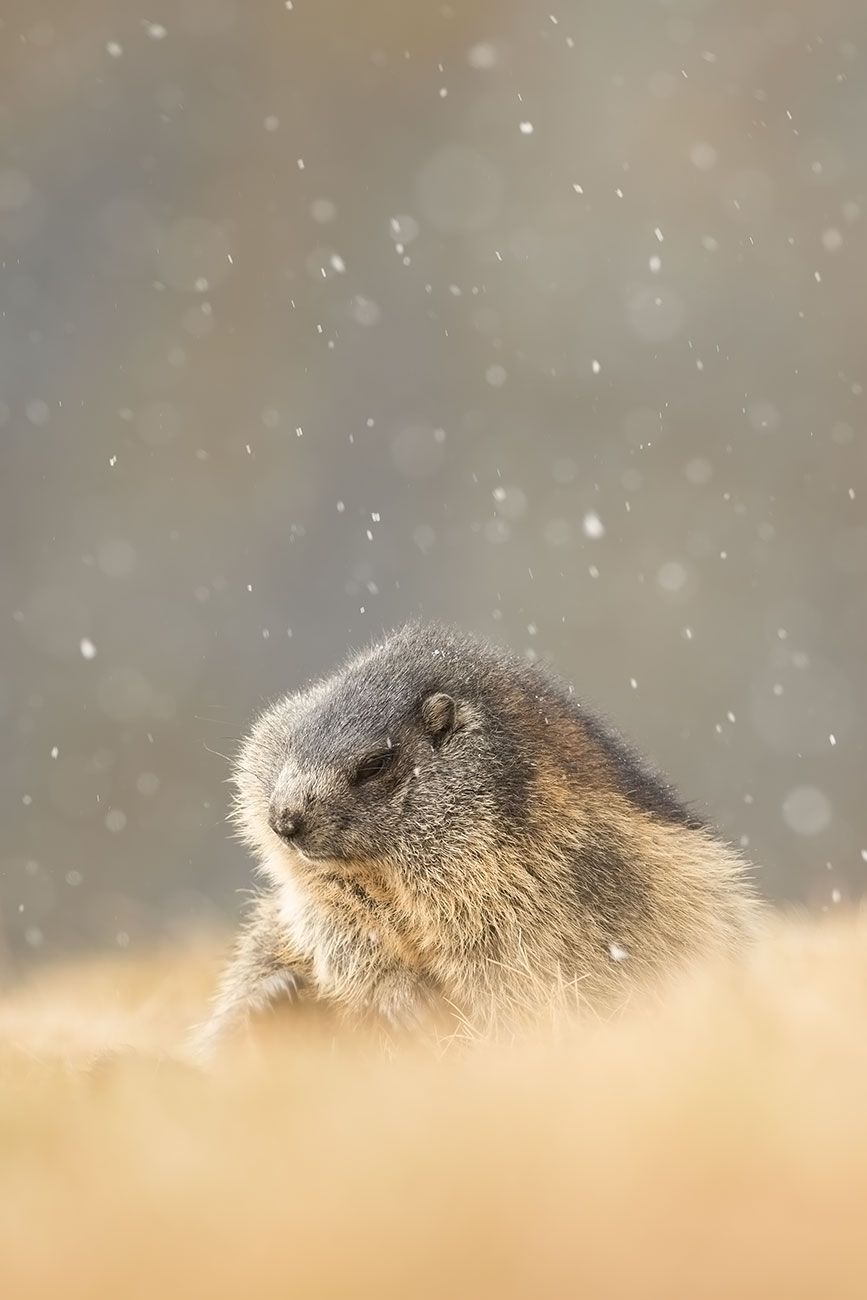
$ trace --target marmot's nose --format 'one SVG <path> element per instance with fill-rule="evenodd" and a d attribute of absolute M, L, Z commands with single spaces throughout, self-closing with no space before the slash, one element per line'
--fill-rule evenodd
<path fill-rule="evenodd" d="M 304 831 L 304 816 L 300 810 L 284 806 L 272 804 L 269 810 L 268 822 L 271 828 L 280 838 L 288 842 L 298 839 Z"/>

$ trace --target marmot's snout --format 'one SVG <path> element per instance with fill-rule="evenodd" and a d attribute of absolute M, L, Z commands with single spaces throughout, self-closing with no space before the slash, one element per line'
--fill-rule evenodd
<path fill-rule="evenodd" d="M 297 840 L 303 840 L 306 829 L 306 820 L 304 811 L 299 808 L 287 805 L 280 800 L 272 799 L 269 809 L 268 822 L 271 828 L 280 839 L 288 843 L 293 843 Z"/>
<path fill-rule="evenodd" d="M 330 860 L 337 861 L 351 857 L 359 848 L 359 838 L 370 818 L 354 796 L 354 787 L 343 770 L 335 766 L 300 769 L 288 763 L 281 772 L 270 797 L 267 814 L 268 827 L 283 844 L 308 861 Z"/>
<path fill-rule="evenodd" d="M 269 803 L 267 818 L 271 830 L 285 843 L 301 848 L 310 828 L 312 805 L 310 784 L 293 766 L 286 764 L 281 771 L 272 791 Z"/>

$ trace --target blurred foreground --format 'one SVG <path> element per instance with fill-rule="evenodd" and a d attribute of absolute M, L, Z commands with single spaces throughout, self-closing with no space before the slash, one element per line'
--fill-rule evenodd
<path fill-rule="evenodd" d="M 694 974 L 661 1005 L 630 1009 L 618 1022 L 562 1026 L 517 1045 L 478 1044 L 430 1054 L 408 1049 L 386 1059 L 373 1045 L 311 1021 L 273 1020 L 207 1076 L 180 1063 L 176 1050 L 188 1025 L 202 1016 L 216 967 L 214 949 L 170 951 L 149 961 L 102 962 L 50 970 L 0 1002 L 0 1162 L 0 1278 L 3 1295 L 85 1297 L 296 1295 L 305 1297 L 550 1296 L 767 1297 L 864 1296 L 863 1207 L 867 1200 L 867 1042 L 867 912 L 843 921 L 780 921 L 743 970 Z"/>

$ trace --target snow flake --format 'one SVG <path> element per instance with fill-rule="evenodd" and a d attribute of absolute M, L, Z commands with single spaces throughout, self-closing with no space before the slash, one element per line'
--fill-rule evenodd
<path fill-rule="evenodd" d="M 789 829 L 800 835 L 815 835 L 825 830 L 832 821 L 832 806 L 826 794 L 815 786 L 802 785 L 794 788 L 787 794 L 783 804 L 783 820 Z"/>
<path fill-rule="evenodd" d="M 489 42 L 479 42 L 470 47 L 467 53 L 467 60 L 470 66 L 478 70 L 487 70 L 495 66 L 498 61 L 498 55 L 495 46 Z"/>
<path fill-rule="evenodd" d="M 690 149 L 689 153 L 690 161 L 699 171 L 711 171 L 717 163 L 717 152 L 714 147 L 706 142 L 701 141 L 695 143 Z"/>
<path fill-rule="evenodd" d="M 50 413 L 50 409 L 47 402 L 40 398 L 30 399 L 26 406 L 26 415 L 29 422 L 34 425 L 39 426 L 45 425 L 48 421 Z"/>

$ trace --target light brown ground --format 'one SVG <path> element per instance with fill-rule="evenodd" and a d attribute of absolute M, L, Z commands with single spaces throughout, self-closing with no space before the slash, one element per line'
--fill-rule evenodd
<path fill-rule="evenodd" d="M 391 1058 L 312 1020 L 278 1020 L 229 1053 L 220 1069 L 204 1075 L 172 1057 L 186 1025 L 200 1017 L 214 971 L 213 952 L 179 951 L 140 961 L 103 961 L 50 971 L 0 1001 L 0 1296 L 11 1299 L 261 1298 L 450 1297 L 657 1298 L 664 1300 L 867 1296 L 867 913 L 844 920 L 779 922 L 742 971 L 694 974 L 659 1005 L 632 1009 L 616 1023 L 561 1026 L 516 1045 L 479 1044 L 438 1054 L 406 1049 Z"/>

